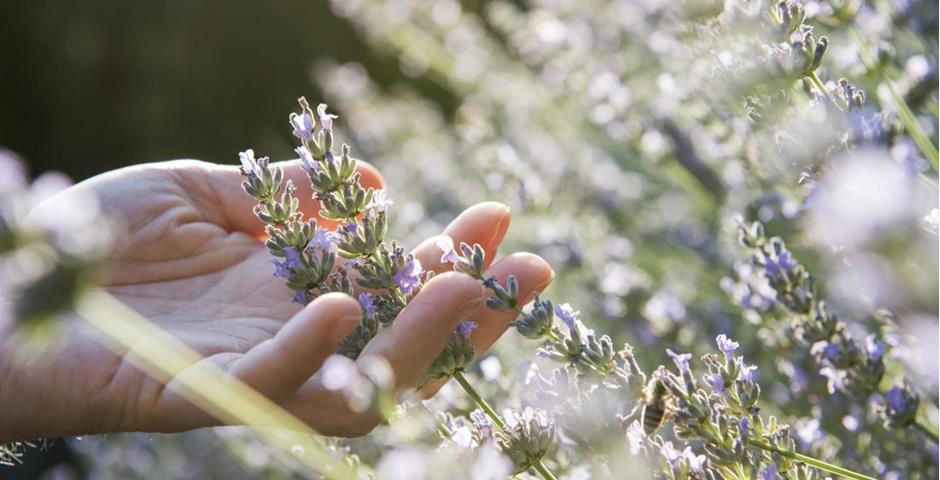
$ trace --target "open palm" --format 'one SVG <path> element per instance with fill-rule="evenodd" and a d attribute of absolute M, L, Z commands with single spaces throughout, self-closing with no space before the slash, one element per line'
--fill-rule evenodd
<path fill-rule="evenodd" d="M 99 197 L 106 212 L 121 221 L 125 233 L 115 245 L 104 284 L 112 294 L 207 358 L 202 361 L 215 363 L 280 404 L 324 434 L 361 435 L 371 430 L 379 419 L 349 410 L 341 396 L 321 386 L 316 372 L 339 341 L 360 322 L 361 311 L 357 301 L 343 294 L 326 294 L 305 307 L 291 302 L 292 292 L 272 277 L 271 256 L 262 244 L 263 226 L 250 212 L 254 201 L 242 192 L 237 169 L 192 161 L 175 161 L 126 168 L 95 177 L 45 202 L 40 208 L 51 209 L 77 191 L 87 190 Z M 30 362 L 29 369 L 15 367 L 5 385 L 17 384 L 22 399 L 57 398 L 57 406 L 46 407 L 43 417 L 8 431 L 19 438 L 129 430 L 180 431 L 219 423 L 176 393 L 173 379 L 150 376 L 133 365 L 134 348 L 115 351 L 103 346 L 103 337 L 90 326 L 78 323 L 52 353 Z M 504 332 L 511 315 L 488 310 L 481 303 L 485 295 L 478 282 L 465 275 L 446 273 L 435 276 L 401 314 L 392 327 L 381 331 L 363 353 L 385 356 L 394 370 L 399 388 L 413 388 L 442 348 L 455 325 L 471 316 L 479 325 L 472 337 L 478 352 L 484 351 Z M 497 203 L 483 203 L 466 210 L 444 232 L 458 241 L 481 244 L 492 259 L 509 225 L 509 209 Z M 489 267 L 489 273 L 502 280 L 511 274 L 519 278 L 523 300 L 545 287 L 553 277 L 550 268 L 537 256 L 521 253 L 510 255 Z M 415 254 L 426 268 L 445 272 L 432 238 L 417 246 Z M 372 167 L 362 163 L 359 168 L 364 186 L 382 188 L 381 177 Z M 301 187 L 307 185 L 302 170 L 294 163 L 284 163 L 285 175 Z M 298 189 L 303 211 L 313 216 L 318 208 L 308 189 Z M 0 358 L 15 357 L 15 346 L 9 343 L 0 348 Z M 424 386 L 424 394 L 434 394 L 440 382 Z"/>

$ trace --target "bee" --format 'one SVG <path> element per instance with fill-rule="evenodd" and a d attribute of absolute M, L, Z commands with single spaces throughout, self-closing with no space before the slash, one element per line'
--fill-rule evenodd
<path fill-rule="evenodd" d="M 662 424 L 667 417 L 669 392 L 667 387 L 659 378 L 652 378 L 644 389 L 644 397 L 642 402 L 641 421 L 645 432 L 647 436 L 652 435 Z"/>

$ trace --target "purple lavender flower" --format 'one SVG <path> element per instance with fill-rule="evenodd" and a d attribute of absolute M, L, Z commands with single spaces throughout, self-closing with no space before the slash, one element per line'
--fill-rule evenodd
<path fill-rule="evenodd" d="M 572 306 L 568 303 L 562 304 L 555 304 L 554 308 L 556 316 L 562 320 L 570 331 L 577 331 L 578 329 L 579 316 L 580 312 L 574 310 Z"/>
<path fill-rule="evenodd" d="M 750 384 L 754 382 L 753 376 L 753 372 L 757 370 L 758 367 L 755 365 L 747 365 L 742 362 L 742 364 L 738 375 L 737 380 Z"/>
<path fill-rule="evenodd" d="M 690 361 L 692 357 L 691 353 L 678 354 L 674 352 L 670 349 L 667 349 L 666 352 L 670 356 L 677 367 L 681 373 L 689 372 L 690 368 Z"/>
<path fill-rule="evenodd" d="M 797 262 L 794 260 L 789 251 L 783 250 L 775 258 L 767 257 L 764 263 L 764 267 L 768 275 L 773 276 L 777 276 L 790 271 L 797 266 Z"/>
<path fill-rule="evenodd" d="M 406 296 L 419 286 L 421 282 L 422 266 L 418 259 L 412 258 L 395 273 L 393 277 L 394 282 L 402 292 Z"/>
<path fill-rule="evenodd" d="M 660 449 L 661 454 L 665 457 L 673 469 L 678 469 L 681 456 L 680 452 L 674 448 L 672 442 L 667 441 L 663 443 Z"/>
<path fill-rule="evenodd" d="M 455 251 L 453 239 L 446 235 L 440 235 L 436 241 L 436 245 L 442 250 L 441 263 L 451 263 L 455 264 L 459 263 L 464 259 Z"/>
<path fill-rule="evenodd" d="M 385 190 L 378 190 L 374 192 L 369 205 L 366 207 L 369 208 L 374 209 L 379 212 L 385 212 L 394 202 L 388 198 Z"/>
<path fill-rule="evenodd" d="M 759 477 L 760 480 L 780 480 L 781 478 L 778 472 L 778 468 L 776 463 L 770 463 L 760 472 Z"/>
<path fill-rule="evenodd" d="M 337 237 L 335 232 L 322 228 L 317 228 L 315 231 L 313 236 L 308 245 L 308 248 L 312 248 L 324 252 L 331 252 L 336 249 Z"/>
<path fill-rule="evenodd" d="M 304 291 L 297 291 L 292 299 L 293 302 L 298 304 L 305 305 L 309 302 L 307 302 L 306 292 Z"/>
<path fill-rule="evenodd" d="M 301 163 L 302 168 L 309 173 L 314 173 L 320 170 L 320 166 L 318 162 L 315 161 L 311 153 L 308 148 L 304 146 L 299 147 L 295 148 L 295 152 L 297 153 Z"/>
<path fill-rule="evenodd" d="M 716 340 L 719 350 L 723 352 L 725 356 L 728 361 L 732 361 L 734 352 L 739 347 L 739 343 L 733 341 L 728 338 L 725 334 L 722 334 L 717 336 Z"/>
<path fill-rule="evenodd" d="M 866 339 L 866 344 L 865 349 L 869 359 L 872 362 L 880 362 L 884 355 L 886 346 L 884 342 L 878 339 L 873 335 L 869 335 Z"/>
<path fill-rule="evenodd" d="M 712 389 L 716 393 L 723 395 L 726 393 L 726 386 L 724 377 L 719 373 L 715 373 L 713 374 L 707 374 L 703 377 L 705 381 Z"/>
<path fill-rule="evenodd" d="M 889 411 L 904 411 L 907 407 L 907 400 L 904 391 L 899 387 L 895 386 L 884 393 L 886 401 L 886 406 Z"/>
<path fill-rule="evenodd" d="M 750 434 L 750 423 L 748 417 L 743 417 L 739 419 L 738 425 L 739 433 L 743 443 L 746 443 Z"/>
<path fill-rule="evenodd" d="M 472 321 L 464 321 L 459 324 L 457 328 L 457 332 L 465 338 L 463 339 L 469 339 L 471 334 L 477 327 L 477 323 Z"/>
<path fill-rule="evenodd" d="M 305 112 L 301 114 L 293 113 L 289 116 L 290 122 L 293 127 L 293 135 L 300 139 L 308 142 L 312 141 L 312 137 L 314 126 L 314 122 L 312 116 Z"/>
<path fill-rule="evenodd" d="M 834 362 L 838 360 L 840 356 L 840 351 L 837 345 L 830 343 L 826 343 L 823 349 L 823 354 L 826 359 L 831 362 Z"/>
<path fill-rule="evenodd" d="M 349 222 L 342 225 L 342 230 L 350 234 L 354 234 L 358 228 L 358 224 L 354 221 L 349 221 Z"/>
<path fill-rule="evenodd" d="M 374 304 L 374 296 L 366 292 L 359 293 L 357 298 L 363 309 L 366 318 L 370 318 L 374 316 L 376 312 L 376 308 Z"/>
<path fill-rule="evenodd" d="M 333 119 L 338 117 L 334 115 L 326 113 L 327 105 L 324 103 L 320 103 L 317 108 L 317 114 L 321 124 L 324 131 L 328 132 L 332 132 L 332 123 Z"/>
<path fill-rule="evenodd" d="M 242 167 L 244 173 L 253 175 L 259 177 L 261 176 L 262 172 L 261 168 L 256 159 L 253 149 L 248 149 L 239 153 L 239 157 Z"/>
<path fill-rule="evenodd" d="M 297 268 L 301 266 L 302 262 L 300 255 L 296 248 L 292 247 L 287 247 L 282 250 L 285 256 L 284 267 L 291 269 Z"/>
<path fill-rule="evenodd" d="M 290 274 L 290 270 L 286 262 L 282 262 L 272 258 L 271 262 L 275 267 L 275 271 L 273 276 L 277 278 L 287 278 Z"/>

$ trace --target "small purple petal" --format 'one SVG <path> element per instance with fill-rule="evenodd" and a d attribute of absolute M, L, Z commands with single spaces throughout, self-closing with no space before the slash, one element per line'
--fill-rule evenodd
<path fill-rule="evenodd" d="M 420 285 L 421 281 L 422 268 L 419 260 L 412 258 L 393 275 L 393 280 L 403 294 L 407 295 Z"/>
<path fill-rule="evenodd" d="M 288 247 L 283 249 L 283 253 L 285 254 L 285 267 L 292 269 L 297 268 L 301 266 L 301 258 L 297 250 L 293 247 Z"/>
<path fill-rule="evenodd" d="M 373 295 L 365 292 L 361 292 L 358 296 L 359 303 L 362 305 L 364 311 L 367 318 L 374 316 L 376 309 L 374 303 L 374 299 Z"/>
<path fill-rule="evenodd" d="M 678 354 L 667 348 L 666 352 L 670 356 L 680 372 L 684 372 L 689 371 L 690 367 L 689 364 L 691 360 L 692 356 L 690 353 Z"/>
<path fill-rule="evenodd" d="M 307 147 L 303 146 L 295 148 L 295 152 L 297 153 L 301 163 L 302 168 L 309 173 L 314 173 L 320 170 L 321 168 L 318 162 L 315 161 L 311 153 Z"/>
<path fill-rule="evenodd" d="M 290 271 L 288 267 L 286 262 L 281 262 L 275 259 L 270 261 L 275 267 L 275 271 L 273 276 L 277 278 L 286 278 L 290 276 Z"/>
<path fill-rule="evenodd" d="M 578 329 L 577 323 L 580 312 L 574 310 L 572 306 L 568 303 L 562 304 L 555 304 L 554 310 L 556 315 L 562 320 L 570 331 L 574 331 Z"/>
<path fill-rule="evenodd" d="M 466 339 L 468 339 L 473 331 L 477 328 L 476 322 L 470 321 L 464 321 L 459 324 L 457 328 L 458 333 L 459 333 Z"/>
<path fill-rule="evenodd" d="M 454 248 L 454 242 L 449 236 L 441 235 L 436 241 L 436 245 L 442 250 L 441 263 L 459 263 L 462 259 L 456 252 Z"/>
<path fill-rule="evenodd" d="M 719 350 L 723 352 L 725 356 L 729 361 L 732 359 L 734 351 L 735 351 L 739 348 L 739 344 L 729 339 L 726 335 L 722 334 L 717 336 L 716 340 Z"/>

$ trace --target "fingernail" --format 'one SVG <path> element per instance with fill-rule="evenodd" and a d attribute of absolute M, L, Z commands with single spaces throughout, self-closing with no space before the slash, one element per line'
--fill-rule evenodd
<path fill-rule="evenodd" d="M 493 234 L 489 240 L 488 245 L 494 248 L 498 247 L 498 243 L 502 240 L 508 230 L 511 219 L 511 211 L 509 206 L 504 204 L 500 203 L 500 208 L 502 212 Z"/>

